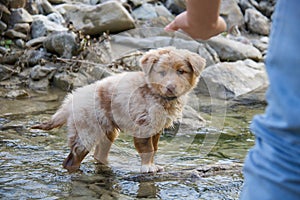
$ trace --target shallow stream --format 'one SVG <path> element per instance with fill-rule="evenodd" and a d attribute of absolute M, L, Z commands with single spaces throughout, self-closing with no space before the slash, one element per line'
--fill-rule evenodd
<path fill-rule="evenodd" d="M 242 171 L 242 166 L 246 153 L 253 144 L 254 138 L 248 128 L 253 115 L 262 112 L 264 106 L 240 106 L 228 107 L 225 112 L 217 113 L 216 116 L 225 119 L 222 128 L 216 128 L 211 124 L 198 129 L 197 131 L 186 133 L 179 132 L 175 135 L 166 133 L 162 135 L 156 159 L 157 163 L 165 168 L 164 172 L 153 174 L 139 174 L 139 158 L 133 146 L 132 137 L 121 134 L 113 146 L 110 155 L 109 166 L 97 165 L 94 161 L 92 155 L 88 155 L 82 164 L 80 173 L 69 174 L 61 165 L 69 150 L 66 139 L 66 128 L 49 131 L 31 130 L 30 126 L 49 118 L 58 107 L 65 93 L 57 90 L 49 90 L 49 92 L 41 94 L 30 92 L 30 98 L 20 99 L 14 99 L 0 98 L 0 199 L 7 199 L 123 199 L 196 199 L 238 199 L 243 182 Z M 209 149 L 205 149 L 204 141 L 211 142 Z M 207 106 L 199 107 L 204 113 L 209 110 Z M 220 134 L 214 135 L 217 130 Z"/>

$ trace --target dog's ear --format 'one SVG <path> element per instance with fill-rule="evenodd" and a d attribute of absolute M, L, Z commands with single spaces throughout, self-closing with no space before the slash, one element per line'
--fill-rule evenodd
<path fill-rule="evenodd" d="M 159 58 L 159 55 L 154 51 L 150 51 L 146 53 L 141 57 L 140 61 L 141 67 L 143 71 L 145 74 L 149 74 L 152 69 L 154 64 L 158 62 Z"/>
<path fill-rule="evenodd" d="M 185 54 L 186 60 L 190 65 L 194 72 L 196 76 L 199 76 L 202 71 L 204 68 L 206 64 L 206 60 L 199 55 L 195 53 L 189 52 Z"/>

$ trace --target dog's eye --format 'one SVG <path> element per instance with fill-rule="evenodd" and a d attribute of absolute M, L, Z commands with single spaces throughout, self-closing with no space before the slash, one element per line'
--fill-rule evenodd
<path fill-rule="evenodd" d="M 160 71 L 158 72 L 161 76 L 165 76 L 166 75 L 166 71 Z"/>
<path fill-rule="evenodd" d="M 187 72 L 183 71 L 185 70 L 179 69 L 177 70 L 177 74 L 181 75 Z"/>

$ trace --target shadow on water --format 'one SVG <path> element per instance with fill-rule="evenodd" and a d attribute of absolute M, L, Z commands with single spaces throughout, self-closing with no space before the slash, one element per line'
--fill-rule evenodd
<path fill-rule="evenodd" d="M 90 154 L 84 161 L 81 167 L 81 172 L 69 174 L 63 169 L 61 165 L 69 150 L 66 139 L 65 128 L 48 131 L 31 130 L 29 127 L 50 117 L 58 107 L 65 93 L 51 89 L 47 94 L 30 93 L 30 98 L 12 100 L 0 98 L 0 198 L 7 199 L 134 199 L 138 198 L 145 199 L 238 199 L 243 180 L 241 170 L 244 158 L 248 150 L 253 144 L 253 137 L 248 130 L 249 122 L 254 114 L 261 112 L 263 108 L 252 109 L 240 107 L 228 112 L 225 119 L 225 126 L 216 144 L 210 153 L 204 156 L 199 157 L 200 147 L 206 134 L 210 134 L 210 130 L 204 127 L 193 133 L 185 134 L 179 133 L 177 141 L 185 141 L 186 138 L 193 137 L 192 143 L 184 147 L 184 142 L 169 151 L 163 148 L 174 139 L 169 135 L 163 135 L 159 144 L 160 148 L 156 159 L 157 163 L 165 167 L 165 171 L 157 174 L 139 174 L 139 158 L 134 149 L 131 137 L 122 134 L 112 147 L 109 160 L 111 165 L 107 166 L 96 164 Z"/>

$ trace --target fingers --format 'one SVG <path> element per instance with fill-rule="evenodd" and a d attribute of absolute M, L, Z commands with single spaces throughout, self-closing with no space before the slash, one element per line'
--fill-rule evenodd
<path fill-rule="evenodd" d="M 168 32 L 176 31 L 180 28 L 178 26 L 177 28 L 176 21 L 175 20 L 173 21 L 164 28 L 164 30 Z"/>
<path fill-rule="evenodd" d="M 176 31 L 180 29 L 184 30 L 187 25 L 187 19 L 186 17 L 187 13 L 186 11 L 182 13 L 175 17 L 175 19 L 170 23 L 166 26 L 164 30 L 167 31 Z"/>

